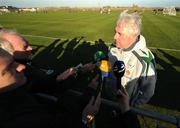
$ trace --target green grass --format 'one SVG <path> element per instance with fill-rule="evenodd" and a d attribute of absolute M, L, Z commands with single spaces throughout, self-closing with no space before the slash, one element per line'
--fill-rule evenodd
<path fill-rule="evenodd" d="M 28 13 L 16 14 L 16 13 L 0 15 L 0 25 L 9 28 L 18 30 L 21 34 L 28 35 L 35 35 L 33 36 L 25 36 L 33 47 L 34 49 L 34 58 L 33 62 L 43 67 L 47 67 L 54 68 L 58 70 L 62 71 L 71 66 L 74 66 L 80 63 L 80 62 L 85 63 L 93 60 L 93 54 L 98 50 L 102 50 L 107 52 L 107 46 L 113 42 L 114 30 L 115 23 L 116 19 L 120 12 L 118 11 L 113 12 L 109 15 L 102 15 L 95 11 L 91 12 L 75 12 L 59 11 L 61 12 L 39 13 Z M 165 16 L 161 14 L 155 15 L 149 12 L 145 12 L 141 14 L 143 25 L 142 33 L 145 37 L 147 42 L 147 46 L 151 47 L 155 47 L 158 49 L 151 49 L 156 57 L 158 77 L 155 94 L 152 99 L 147 105 L 142 107 L 152 111 L 155 111 L 169 115 L 173 115 L 180 116 L 180 97 L 179 93 L 180 77 L 180 51 L 162 50 L 161 48 L 173 49 L 180 50 L 180 15 L 178 12 L 177 16 Z M 148 119 L 148 123 L 152 124 L 153 127 L 157 122 L 151 123 L 152 121 Z M 55 37 L 53 38 L 35 37 L 37 36 Z M 59 38 L 61 40 L 55 40 L 55 38 Z"/>
<path fill-rule="evenodd" d="M 42 13 L 34 14 L 33 13 L 27 14 L 25 13 L 17 15 L 18 14 L 9 14 L 1 16 L 1 25 L 10 28 L 18 28 L 18 31 L 24 34 L 28 34 L 39 35 L 55 37 L 64 38 L 72 38 L 80 36 L 84 36 L 88 40 L 95 40 L 101 38 L 107 41 L 111 41 L 113 36 L 114 27 L 114 23 L 115 19 L 112 17 L 116 17 L 113 15 L 99 15 L 99 13 L 95 12 L 81 12 L 77 13 L 65 12 L 58 12 L 54 13 L 50 13 L 46 14 Z M 43 31 L 39 30 L 43 28 Z M 12 19 L 14 19 L 13 23 Z"/>
<path fill-rule="evenodd" d="M 180 28 L 180 17 L 169 16 L 159 15 L 155 15 L 150 13 L 146 13 L 142 15 L 143 19 L 143 33 L 147 40 L 147 42 L 149 46 L 158 47 L 158 48 L 160 47 L 176 49 L 180 49 L 180 32 L 178 28 Z"/>

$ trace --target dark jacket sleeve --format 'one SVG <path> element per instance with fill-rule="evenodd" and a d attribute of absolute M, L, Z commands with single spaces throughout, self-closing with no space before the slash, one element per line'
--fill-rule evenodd
<path fill-rule="evenodd" d="M 49 73 L 46 71 L 42 69 L 29 65 L 26 66 L 25 74 L 27 77 L 30 85 L 29 86 L 29 92 L 33 93 L 40 92 L 46 93 L 50 93 L 54 92 L 55 89 L 57 85 L 56 80 L 57 74 L 58 73 L 54 71 L 53 73 Z"/>

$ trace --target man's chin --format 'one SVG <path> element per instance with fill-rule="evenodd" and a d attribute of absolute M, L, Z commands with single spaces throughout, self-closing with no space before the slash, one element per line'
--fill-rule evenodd
<path fill-rule="evenodd" d="M 117 48 L 121 48 L 119 44 L 118 46 L 117 42 L 115 45 Z"/>

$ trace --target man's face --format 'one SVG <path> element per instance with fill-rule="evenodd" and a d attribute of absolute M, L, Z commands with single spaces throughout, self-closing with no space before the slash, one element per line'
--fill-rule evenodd
<path fill-rule="evenodd" d="M 5 87 L 12 84 L 23 85 L 26 81 L 27 80 L 23 72 L 23 71 L 25 68 L 25 66 L 14 61 L 13 57 L 11 57 L 13 56 L 7 53 L 5 56 L 1 57 L 0 58 L 0 88 Z"/>
<path fill-rule="evenodd" d="M 130 47 L 135 41 L 136 40 L 136 36 L 135 35 L 130 33 L 130 30 L 129 32 L 128 28 L 125 27 L 125 23 L 123 21 L 119 23 L 115 28 L 115 33 L 114 38 L 116 47 L 118 48 L 122 48 L 126 49 Z"/>
<path fill-rule="evenodd" d="M 3 38 L 10 42 L 12 45 L 14 49 L 14 53 L 12 54 L 14 54 L 14 58 L 18 61 L 23 61 L 27 62 L 31 57 L 32 47 L 30 46 L 29 45 L 27 41 L 23 38 L 17 35 L 12 35 L 7 33 L 3 35 Z"/>

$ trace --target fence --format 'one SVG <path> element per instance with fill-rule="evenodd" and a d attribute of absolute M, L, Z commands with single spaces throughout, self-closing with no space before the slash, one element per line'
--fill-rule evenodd
<path fill-rule="evenodd" d="M 145 110 L 138 108 L 132 108 L 132 111 L 137 114 L 140 115 L 152 118 L 153 119 L 163 121 L 174 125 L 178 128 L 180 128 L 180 117 L 172 116 L 164 115 L 159 113 L 146 110 Z M 117 109 L 119 109 L 118 103 L 116 103 L 112 101 L 105 99 L 102 98 L 102 104 L 103 104 L 113 107 Z M 71 94 L 78 96 L 82 94 L 82 93 L 79 92 L 74 90 L 69 90 L 69 93 L 73 93 Z M 161 128 L 163 127 L 158 127 Z"/>

